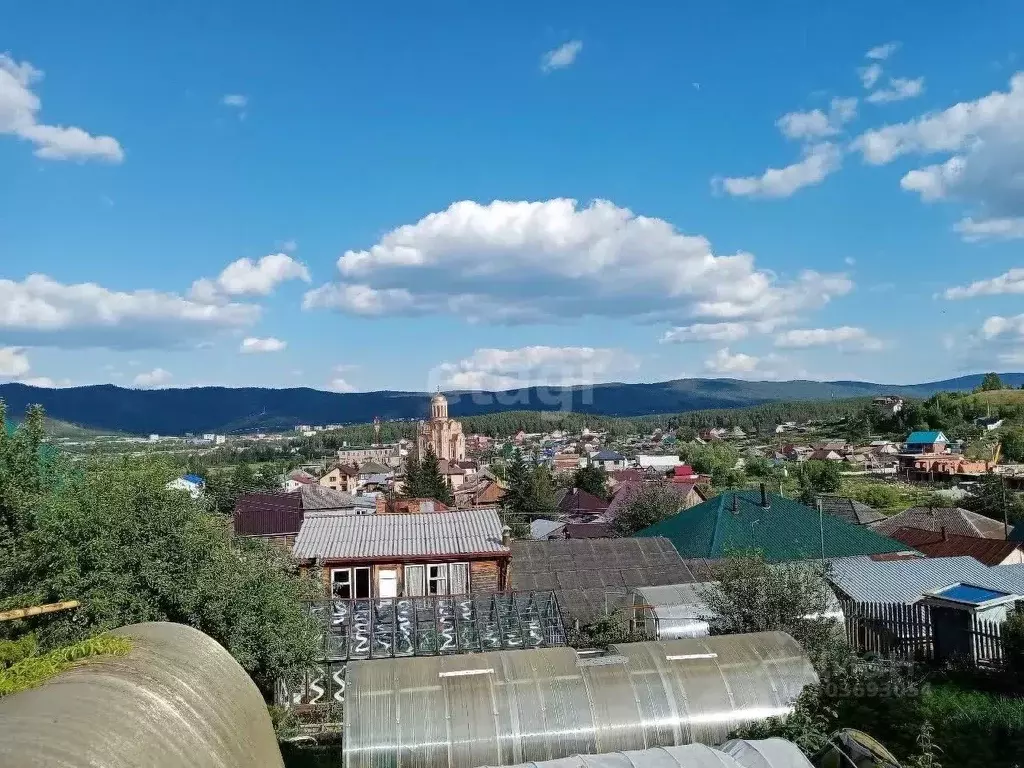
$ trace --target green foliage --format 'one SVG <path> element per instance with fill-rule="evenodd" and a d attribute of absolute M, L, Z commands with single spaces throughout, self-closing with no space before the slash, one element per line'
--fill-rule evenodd
<path fill-rule="evenodd" d="M 11 640 L 0 640 L 0 670 L 29 657 L 36 655 L 38 651 L 38 644 L 34 634 L 29 633 L 17 639 Z"/>
<path fill-rule="evenodd" d="M 188 624 L 206 632 L 228 649 L 266 693 L 280 675 L 307 665 L 316 655 L 315 625 L 305 612 L 302 602 L 322 595 L 322 587 L 313 576 L 302 576 L 286 551 L 258 540 L 231 540 L 226 519 L 207 511 L 205 504 L 164 486 L 181 472 L 175 463 L 154 457 L 89 460 L 70 469 L 58 463 L 53 470 L 37 460 L 39 443 L 28 420 L 13 436 L 0 436 L 0 498 L 4 515 L 0 523 L 0 609 L 74 598 L 83 602 L 73 615 L 55 614 L 37 625 L 36 633 L 41 649 L 53 649 L 117 627 L 144 621 L 173 621 Z M 0 624 L 0 633 L 22 632 L 22 621 Z"/>
<path fill-rule="evenodd" d="M 997 373 L 993 372 L 990 372 L 985 374 L 981 383 L 975 390 L 977 392 L 983 392 L 1000 390 L 1004 388 L 1003 383 Z"/>
<path fill-rule="evenodd" d="M 1005 520 L 1014 526 L 1017 521 L 1024 521 L 1024 500 L 1021 495 L 1005 487 L 1003 476 L 993 475 L 985 475 L 980 480 L 975 488 L 973 495 L 966 497 L 958 503 L 963 507 L 1001 522 Z"/>
<path fill-rule="evenodd" d="M 450 485 L 440 471 L 439 460 L 429 445 L 421 462 L 414 456 L 410 456 L 406 463 L 406 476 L 403 486 L 403 495 L 407 498 L 427 498 L 437 500 L 449 505 L 454 504 L 454 496 Z"/>
<path fill-rule="evenodd" d="M 572 483 L 574 487 L 588 492 L 602 499 L 607 499 L 607 492 L 606 488 L 607 474 L 603 467 L 594 465 L 588 463 L 587 465 L 574 470 Z"/>
<path fill-rule="evenodd" d="M 553 518 L 557 513 L 554 494 L 554 483 L 549 470 L 544 466 L 526 464 L 520 450 L 516 448 L 505 469 L 505 474 L 507 490 L 500 503 L 502 523 L 508 526 L 514 538 L 528 538 L 530 534 L 530 521 L 539 518 Z"/>
<path fill-rule="evenodd" d="M 836 720 L 836 712 L 824 701 L 819 686 L 812 685 L 806 687 L 794 702 L 792 713 L 785 717 L 775 717 L 749 725 L 730 735 L 730 738 L 754 739 L 783 738 L 796 744 L 806 756 L 814 755 L 823 749 L 827 744 Z"/>
<path fill-rule="evenodd" d="M 804 505 L 815 507 L 817 495 L 823 493 L 837 493 L 842 485 L 842 476 L 838 462 L 813 460 L 800 463 L 797 478 L 799 491 L 798 498 Z"/>
<path fill-rule="evenodd" d="M 1016 463 L 1020 463 L 1024 462 L 1024 428 L 1017 427 L 1004 430 L 1001 435 L 1002 449 L 1002 454 L 1008 462 Z"/>
<path fill-rule="evenodd" d="M 845 658 L 848 651 L 834 620 L 824 617 L 829 609 L 831 592 L 820 564 L 805 562 L 771 564 L 758 552 L 740 552 L 726 558 L 714 569 L 718 581 L 704 588 L 701 597 L 708 606 L 712 634 L 730 634 L 769 631 L 785 631 L 799 642 L 817 668 L 822 669 L 833 663 L 836 657 Z"/>
<path fill-rule="evenodd" d="M 907 768 L 943 768 L 937 757 L 942 750 L 934 742 L 934 729 L 930 721 L 925 720 L 921 727 L 920 732 L 917 738 L 918 752 L 910 758 L 907 764 Z"/>
<path fill-rule="evenodd" d="M 743 470 L 736 468 L 740 458 L 739 451 L 733 446 L 724 442 L 713 442 L 706 445 L 695 443 L 684 444 L 680 449 L 680 458 L 690 464 L 696 473 L 711 476 L 713 487 L 717 490 L 742 487 L 746 484 L 746 478 Z"/>
<path fill-rule="evenodd" d="M 1020 681 L 1024 681 L 1024 611 L 1017 609 L 1009 613 L 1006 620 L 1001 626 L 1001 632 L 1005 664 L 1010 674 Z"/>
<path fill-rule="evenodd" d="M 645 483 L 637 489 L 621 508 L 613 524 L 618 535 L 626 537 L 678 513 L 682 507 L 680 495 L 667 482 Z"/>
<path fill-rule="evenodd" d="M 37 686 L 84 660 L 104 655 L 122 656 L 129 652 L 132 644 L 130 638 L 102 635 L 82 640 L 69 646 L 58 648 L 43 655 L 29 655 L 8 665 L 0 662 L 0 697 L 29 689 Z"/>
<path fill-rule="evenodd" d="M 570 628 L 566 632 L 568 645 L 575 648 L 605 648 L 611 644 L 641 642 L 651 639 L 642 632 L 632 627 L 625 611 L 620 610 L 603 616 L 588 624 Z"/>

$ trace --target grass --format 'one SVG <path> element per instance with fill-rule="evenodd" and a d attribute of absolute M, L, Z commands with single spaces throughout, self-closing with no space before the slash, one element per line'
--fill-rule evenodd
<path fill-rule="evenodd" d="M 1016 389 L 1004 389 L 977 393 L 971 396 L 981 403 L 995 405 L 1024 405 L 1024 390 Z"/>
<path fill-rule="evenodd" d="M 16 693 L 36 687 L 57 675 L 80 664 L 88 659 L 100 656 L 124 656 L 132 649 L 130 638 L 100 635 L 41 655 L 24 655 L 35 653 L 35 642 L 24 639 L 0 644 L 0 648 L 6 657 L 12 659 L 24 656 L 4 667 L 4 660 L 0 657 L 0 697 Z"/>
<path fill-rule="evenodd" d="M 924 699 L 927 715 L 933 722 L 947 724 L 956 728 L 981 723 L 999 726 L 1009 726 L 1020 729 L 1024 723 L 1024 699 L 1007 697 L 976 690 L 971 690 L 947 683 L 930 686 Z"/>
<path fill-rule="evenodd" d="M 932 490 L 911 485 L 903 482 L 886 480 L 882 481 L 863 476 L 848 477 L 843 477 L 840 495 L 855 499 L 889 515 L 903 511 L 911 507 L 932 505 L 939 506 L 950 506 L 954 503 L 946 499 L 937 499 Z"/>

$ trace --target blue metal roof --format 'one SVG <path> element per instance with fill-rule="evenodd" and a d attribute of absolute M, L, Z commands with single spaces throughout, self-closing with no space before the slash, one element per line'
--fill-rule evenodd
<path fill-rule="evenodd" d="M 602 450 L 593 456 L 594 460 L 603 461 L 619 461 L 624 460 L 625 457 L 620 453 L 610 450 Z"/>
<path fill-rule="evenodd" d="M 1010 597 L 1010 593 L 989 589 L 968 584 L 959 583 L 950 586 L 933 593 L 937 596 L 959 602 L 975 605 L 979 605 L 994 600 Z"/>
<path fill-rule="evenodd" d="M 949 442 L 941 431 L 914 431 L 906 439 L 906 444 L 930 444 L 938 442 Z"/>
<path fill-rule="evenodd" d="M 197 475 L 193 474 L 187 474 L 183 475 L 182 479 L 188 482 L 195 484 L 204 484 L 205 482 L 203 478 Z"/>

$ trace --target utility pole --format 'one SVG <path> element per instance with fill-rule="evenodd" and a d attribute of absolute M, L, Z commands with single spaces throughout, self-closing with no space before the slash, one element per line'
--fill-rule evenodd
<path fill-rule="evenodd" d="M 1001 475 L 999 477 L 1001 489 L 1001 499 L 1004 524 L 1004 539 L 1009 540 L 1009 534 L 1008 511 L 1006 496 L 1005 476 Z"/>

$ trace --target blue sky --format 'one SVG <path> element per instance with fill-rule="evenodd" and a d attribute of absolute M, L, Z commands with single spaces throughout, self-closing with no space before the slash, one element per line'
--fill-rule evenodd
<path fill-rule="evenodd" d="M 764 3 L 654 4 L 638 10 L 611 3 L 304 4 L 302 12 L 272 2 L 97 3 L 8 7 L 0 36 L 0 266 L 0 379 L 59 386 L 111 382 L 128 386 L 307 386 L 342 390 L 411 389 L 713 376 L 921 382 L 976 370 L 1024 370 L 1024 50 L 1024 18 L 1017 3 L 933 4 L 926 15 L 912 4 Z"/>

